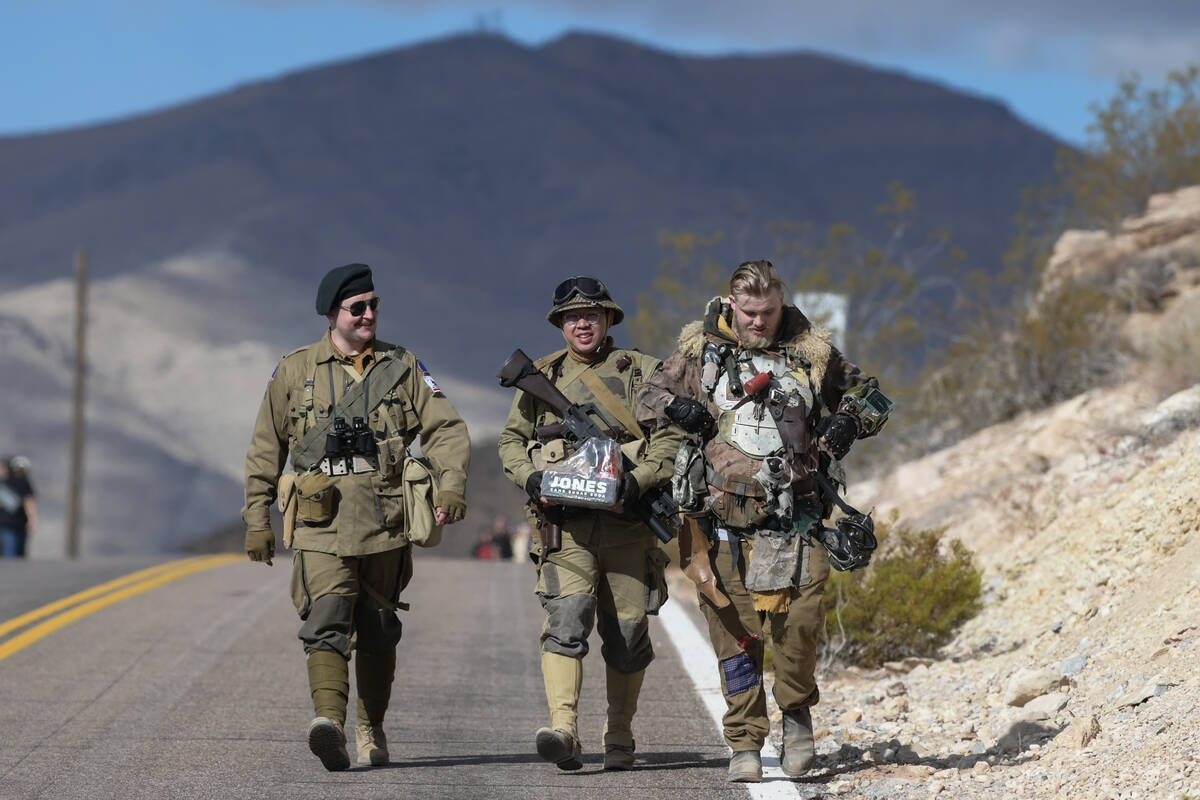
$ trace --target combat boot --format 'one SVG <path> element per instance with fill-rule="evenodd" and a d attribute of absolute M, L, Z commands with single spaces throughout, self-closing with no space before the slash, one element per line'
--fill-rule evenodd
<path fill-rule="evenodd" d="M 315 650 L 308 654 L 307 661 L 310 690 L 314 706 L 315 716 L 308 729 L 308 742 L 310 749 L 321 761 L 328 771 L 346 770 L 350 764 L 344 731 L 348 689 L 348 660 L 338 652 L 327 650 Z"/>
<path fill-rule="evenodd" d="M 554 763 L 560 770 L 573 771 L 583 768 L 580 759 L 581 747 L 577 738 L 567 732 L 543 727 L 536 732 L 535 743 L 538 754 L 545 760 Z"/>
<path fill-rule="evenodd" d="M 324 767 L 330 771 L 339 771 L 349 769 L 350 762 L 342 723 L 319 715 L 311 721 L 308 731 L 308 742 L 310 749 L 321 761 Z"/>
<path fill-rule="evenodd" d="M 535 739 L 538 754 L 544 759 L 554 763 L 562 770 L 579 770 L 582 766 L 579 757 L 581 749 L 577 731 L 577 709 L 582 680 L 582 665 L 581 660 L 555 653 L 542 652 L 541 664 L 551 719 L 550 727 L 538 729 Z"/>
<path fill-rule="evenodd" d="M 387 764 L 389 760 L 386 738 L 382 725 L 364 723 L 360 720 L 356 726 L 357 763 L 361 765 L 379 766 Z"/>
<path fill-rule="evenodd" d="M 815 756 L 815 749 L 810 707 L 804 707 L 783 712 L 783 749 L 781 755 L 781 768 L 786 775 L 793 778 L 802 776 L 812 766 Z"/>
<path fill-rule="evenodd" d="M 366 653 L 359 651 L 355 658 L 356 681 L 358 696 L 356 735 L 357 751 L 357 763 L 361 765 L 382 765 L 390 762 L 383 722 L 389 703 L 395 668 L 395 650 L 382 653 Z"/>
<path fill-rule="evenodd" d="M 739 782 L 756 783 L 762 781 L 762 772 L 761 753 L 756 750 L 733 751 L 729 763 L 727 782 Z"/>
<path fill-rule="evenodd" d="M 606 686 L 608 703 L 606 724 L 604 732 L 604 758 L 603 765 L 605 770 L 625 771 L 633 768 L 635 744 L 631 727 L 644 677 L 644 670 L 628 674 L 619 672 L 608 665 L 606 669 Z"/>

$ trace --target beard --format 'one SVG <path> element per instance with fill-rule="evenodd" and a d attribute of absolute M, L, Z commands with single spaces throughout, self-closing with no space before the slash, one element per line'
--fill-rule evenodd
<path fill-rule="evenodd" d="M 774 343 L 775 335 L 776 331 L 770 331 L 768 336 L 759 335 L 742 326 L 735 317 L 733 321 L 733 329 L 743 347 L 747 349 L 765 349 Z"/>

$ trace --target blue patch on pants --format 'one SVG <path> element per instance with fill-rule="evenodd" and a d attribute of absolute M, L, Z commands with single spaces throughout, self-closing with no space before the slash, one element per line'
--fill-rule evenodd
<path fill-rule="evenodd" d="M 759 686 L 761 682 L 761 676 L 753 659 L 747 653 L 743 652 L 720 662 L 727 695 L 733 696 Z"/>

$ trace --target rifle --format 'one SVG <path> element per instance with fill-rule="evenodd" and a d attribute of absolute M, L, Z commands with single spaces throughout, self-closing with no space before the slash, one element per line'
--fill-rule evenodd
<path fill-rule="evenodd" d="M 517 349 L 501 367 L 498 374 L 501 385 L 507 388 L 518 388 L 554 409 L 562 418 L 566 433 L 574 440 L 580 442 L 592 437 L 611 440 L 607 432 L 618 427 L 606 419 L 593 403 L 573 404 L 532 361 L 522 350 Z M 644 522 L 661 541 L 670 542 L 678 527 L 678 507 L 671 496 L 660 487 L 644 491 L 632 508 L 637 517 Z M 625 470 L 630 471 L 637 465 L 622 452 L 622 462 Z"/>

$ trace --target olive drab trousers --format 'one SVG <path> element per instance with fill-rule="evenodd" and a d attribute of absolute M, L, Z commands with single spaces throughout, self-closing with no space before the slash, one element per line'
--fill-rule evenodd
<path fill-rule="evenodd" d="M 815 676 L 816 656 L 824 621 L 824 590 L 830 569 L 827 555 L 821 547 L 804 547 L 802 557 L 807 560 L 807 582 L 800 588 L 794 589 L 788 610 L 779 614 L 754 610 L 752 597 L 743 582 L 751 547 L 744 541 L 734 545 L 740 552 L 735 566 L 730 541 L 719 540 L 710 555 L 718 587 L 731 599 L 731 604 L 720 611 L 701 595 L 699 600 L 719 666 L 723 694 L 728 705 L 723 720 L 725 741 L 733 751 L 760 750 L 770 732 L 763 681 L 764 633 L 769 633 L 772 641 L 775 684 L 773 694 L 780 709 L 786 711 L 816 704 L 820 698 Z"/>

